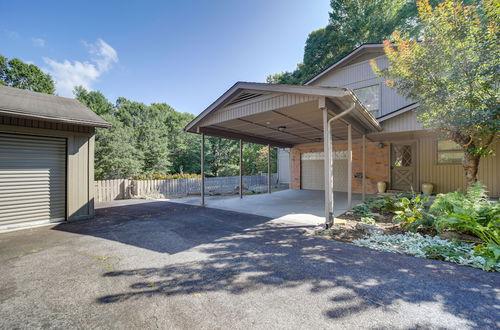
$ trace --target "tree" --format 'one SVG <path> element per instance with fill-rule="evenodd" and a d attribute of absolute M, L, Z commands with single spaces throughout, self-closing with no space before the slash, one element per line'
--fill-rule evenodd
<path fill-rule="evenodd" d="M 97 91 L 88 91 L 82 86 L 75 86 L 73 93 L 76 99 L 78 100 L 95 112 L 97 115 L 113 114 L 114 109 L 113 104 L 109 102 L 101 92 Z"/>
<path fill-rule="evenodd" d="M 42 72 L 40 68 L 33 64 L 28 64 L 16 58 L 9 60 L 7 58 L 0 55 L 0 85 L 4 85 L 48 94 L 54 94 L 55 90 L 55 85 L 50 75 Z"/>
<path fill-rule="evenodd" d="M 499 71 L 500 65 L 499 28 L 500 8 L 495 0 L 485 0 L 477 6 L 465 6 L 459 2 L 448 0 L 433 8 L 428 0 L 418 0 L 419 17 L 422 23 L 422 41 L 405 38 L 397 31 L 392 34 L 393 43 L 385 41 L 385 51 L 391 66 L 381 70 L 372 62 L 374 69 L 379 75 L 388 79 L 387 84 L 395 88 L 400 93 L 420 103 L 417 114 L 420 120 L 426 127 L 438 130 L 462 147 L 464 152 L 463 163 L 467 185 L 472 186 L 477 180 L 477 174 L 481 157 L 492 155 L 492 143 L 498 135 L 500 124 L 499 89 Z"/>
<path fill-rule="evenodd" d="M 399 30 L 404 35 L 410 37 L 418 37 L 421 32 L 421 25 L 418 19 L 417 8 L 414 0 L 331 0 L 330 22 L 326 27 L 310 33 L 305 44 L 303 62 L 298 64 L 296 70 L 267 76 L 267 82 L 272 83 L 295 84 L 302 84 L 321 72 L 359 46 L 364 43 L 379 43 L 388 38 L 394 30 Z M 481 0 L 464 0 L 468 3 L 477 2 Z M 443 0 L 432 0 L 436 4 Z"/>

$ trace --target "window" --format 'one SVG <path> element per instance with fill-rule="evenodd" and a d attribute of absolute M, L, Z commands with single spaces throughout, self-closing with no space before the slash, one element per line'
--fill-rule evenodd
<path fill-rule="evenodd" d="M 462 148 L 456 143 L 450 140 L 441 140 L 437 142 L 437 164 L 459 164 L 462 162 L 463 154 Z"/>
<path fill-rule="evenodd" d="M 377 117 L 379 113 L 380 87 L 379 85 L 372 85 L 374 86 L 365 87 L 354 90 L 354 92 L 361 102 L 374 117 Z"/>

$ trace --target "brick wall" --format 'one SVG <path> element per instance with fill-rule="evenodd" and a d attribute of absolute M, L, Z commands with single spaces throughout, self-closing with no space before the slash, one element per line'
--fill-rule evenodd
<path fill-rule="evenodd" d="M 388 142 L 384 142 L 384 148 L 379 148 L 379 142 L 370 142 L 366 141 L 366 193 L 377 193 L 377 182 L 382 181 L 389 182 L 390 150 L 390 146 Z M 301 185 L 301 175 L 300 156 L 302 152 L 323 152 L 323 143 L 313 145 L 299 146 L 291 149 L 291 180 L 290 189 L 300 189 Z M 362 173 L 362 145 L 361 141 L 357 141 L 352 144 L 353 156 L 352 173 L 353 177 L 352 182 L 353 192 L 358 193 L 362 193 L 362 179 L 354 177 L 356 173 Z M 335 151 L 347 150 L 347 143 L 337 143 L 333 146 Z"/>

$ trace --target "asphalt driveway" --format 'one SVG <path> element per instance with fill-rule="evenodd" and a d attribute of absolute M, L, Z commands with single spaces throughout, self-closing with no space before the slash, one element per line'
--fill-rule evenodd
<path fill-rule="evenodd" d="M 258 328 L 262 329 L 387 328 L 407 329 L 420 328 L 461 329 L 472 328 L 491 329 L 500 327 L 500 275 L 448 263 L 378 252 L 342 243 L 304 236 L 297 225 L 282 224 L 265 217 L 167 202 L 130 201 L 110 202 L 98 211 L 95 220 L 0 234 L 0 328 L 122 328 L 239 329 Z"/>

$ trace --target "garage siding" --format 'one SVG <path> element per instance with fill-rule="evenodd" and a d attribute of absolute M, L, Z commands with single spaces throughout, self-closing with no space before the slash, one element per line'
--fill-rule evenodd
<path fill-rule="evenodd" d="M 5 225 L 36 221 L 49 221 L 64 220 L 66 216 L 66 139 L 60 138 L 0 133 L 0 225 Z"/>

